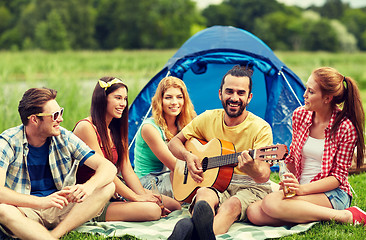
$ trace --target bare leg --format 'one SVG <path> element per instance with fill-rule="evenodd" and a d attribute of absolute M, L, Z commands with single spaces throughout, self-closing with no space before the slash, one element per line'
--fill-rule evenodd
<path fill-rule="evenodd" d="M 275 226 L 282 226 L 288 224 L 288 223 L 279 219 L 273 218 L 266 214 L 262 209 L 262 200 L 260 200 L 250 205 L 247 209 L 247 216 L 249 221 L 255 225 L 262 226 L 266 225 Z"/>
<path fill-rule="evenodd" d="M 20 210 L 15 207 L 11 205 L 4 204 L 0 204 L 0 223 L 10 229 L 14 235 L 21 239 L 58 239 L 54 237 L 50 233 L 44 226 L 37 222 L 33 220 L 26 217 Z"/>
<path fill-rule="evenodd" d="M 346 210 L 334 210 L 331 205 L 327 197 L 323 194 L 315 194 L 303 196 L 299 196 L 289 199 L 284 199 L 282 192 L 273 192 L 265 197 L 262 202 L 257 203 L 251 207 L 249 220 L 258 225 L 277 225 L 288 222 L 297 223 L 308 223 L 306 222 L 325 220 L 325 221 L 334 220 L 340 222 L 352 222 L 352 213 Z"/>
<path fill-rule="evenodd" d="M 160 219 L 161 215 L 161 209 L 156 203 L 148 202 L 115 202 L 110 204 L 107 210 L 106 215 L 106 221 L 151 221 Z"/>
<path fill-rule="evenodd" d="M 179 202 L 172 198 L 164 195 L 162 195 L 164 206 L 171 211 L 180 210 L 181 208 L 181 204 Z"/>
<path fill-rule="evenodd" d="M 115 187 L 113 183 L 111 183 L 99 189 L 97 189 L 83 202 L 75 205 L 71 210 L 64 220 L 60 222 L 58 226 L 51 231 L 51 233 L 55 238 L 59 238 L 73 229 L 79 226 L 94 217 L 102 208 L 107 202 L 113 194 L 115 190 Z"/>
<path fill-rule="evenodd" d="M 213 224 L 213 228 L 215 235 L 226 233 L 231 226 L 238 218 L 241 213 L 241 203 L 236 197 L 232 197 L 223 202 L 223 203 L 218 210 L 216 215 L 215 215 Z M 216 193 L 212 189 L 204 188 L 200 188 L 197 192 L 196 198 L 196 202 L 203 200 L 207 201 L 211 207 L 214 213 L 215 207 L 219 204 L 219 200 Z"/>
<path fill-rule="evenodd" d="M 214 219 L 213 230 L 214 228 L 215 235 L 222 234 L 226 233 L 234 222 L 237 220 L 241 213 L 241 202 L 235 197 L 231 197 L 223 202 L 223 203 L 218 210 L 218 211 Z"/>
<path fill-rule="evenodd" d="M 215 212 L 214 210 L 219 203 L 219 200 L 216 193 L 211 189 L 203 187 L 197 190 L 196 197 L 196 202 L 203 200 L 207 202 L 211 207 L 213 211 L 214 212 Z"/>

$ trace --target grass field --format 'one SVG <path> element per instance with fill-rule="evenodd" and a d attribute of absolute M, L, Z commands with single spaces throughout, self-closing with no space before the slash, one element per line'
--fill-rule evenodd
<path fill-rule="evenodd" d="M 114 76 L 122 78 L 129 85 L 129 102 L 131 103 L 143 86 L 157 73 L 161 70 L 169 58 L 173 56 L 176 50 L 166 50 L 152 51 L 148 50 L 130 51 L 117 50 L 108 52 L 94 52 L 88 51 L 70 52 L 48 53 L 39 51 L 25 52 L 0 52 L 0 113 L 0 132 L 6 129 L 20 124 L 17 108 L 20 99 L 25 90 L 31 87 L 46 87 L 58 89 L 58 103 L 65 108 L 64 121 L 62 125 L 68 129 L 72 129 L 75 123 L 80 119 L 86 117 L 89 113 L 91 94 L 98 79 L 103 76 Z M 366 73 L 364 69 L 366 65 L 366 53 L 332 53 L 318 52 L 314 53 L 300 52 L 275 52 L 278 57 L 305 82 L 313 69 L 322 66 L 329 66 L 337 68 L 340 72 L 355 79 L 359 85 L 364 106 L 366 106 Z M 282 239 L 366 239 L 364 227 L 357 227 L 330 222 L 318 224 L 304 234 L 296 234 Z M 364 189 L 366 181 L 366 174 L 351 175 L 350 181 L 357 194 L 352 203 L 366 210 L 366 193 Z M 62 238 L 66 240 L 83 239 L 104 239 L 103 237 L 76 233 L 71 233 Z M 136 239 L 130 235 L 125 237 L 112 239 Z M 276 174 L 272 174 L 271 178 L 276 180 Z"/>

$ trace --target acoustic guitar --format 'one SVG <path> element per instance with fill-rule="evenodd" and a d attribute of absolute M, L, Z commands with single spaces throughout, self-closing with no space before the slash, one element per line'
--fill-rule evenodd
<path fill-rule="evenodd" d="M 200 158 L 203 171 L 203 181 L 200 183 L 195 182 L 190 175 L 186 162 L 178 159 L 177 160 L 175 168 L 172 186 L 175 199 L 179 201 L 190 203 L 198 188 L 201 187 L 213 187 L 221 192 L 227 189 L 233 176 L 234 168 L 238 163 L 238 157 L 242 152 L 236 152 L 234 144 L 226 141 L 215 138 L 208 142 L 207 142 L 193 138 L 185 143 L 185 148 Z M 249 150 L 249 154 L 253 159 L 271 162 L 284 159 L 288 152 L 287 146 L 283 144 L 277 144 L 253 150 Z"/>

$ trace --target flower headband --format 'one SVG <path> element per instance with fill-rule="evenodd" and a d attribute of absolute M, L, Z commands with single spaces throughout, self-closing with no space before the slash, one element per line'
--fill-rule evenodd
<path fill-rule="evenodd" d="M 102 89 L 103 87 L 105 91 L 111 86 L 114 84 L 119 83 L 124 84 L 122 85 L 127 85 L 120 80 L 120 79 L 115 78 L 111 81 L 107 82 L 105 82 L 101 80 L 99 80 L 99 84 Z"/>

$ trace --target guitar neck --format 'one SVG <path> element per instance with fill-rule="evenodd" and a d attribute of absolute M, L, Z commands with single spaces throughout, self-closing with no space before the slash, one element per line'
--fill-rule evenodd
<path fill-rule="evenodd" d="M 238 152 L 236 153 L 228 154 L 224 155 L 207 158 L 204 159 L 202 163 L 204 165 L 203 168 L 206 169 L 210 169 L 218 167 L 220 167 L 228 165 L 237 164 L 238 162 L 238 156 L 243 152 Z M 254 157 L 254 150 L 250 150 L 249 153 L 249 154 L 253 159 Z M 207 160 L 207 164 L 205 167 L 206 162 Z"/>
<path fill-rule="evenodd" d="M 277 145 L 269 146 L 254 150 L 249 150 L 249 154 L 253 159 L 262 161 L 271 162 L 278 161 L 284 159 L 287 154 L 287 149 L 286 145 L 280 144 L 282 145 Z M 239 152 L 235 153 L 217 156 L 208 158 L 209 157 L 205 157 L 202 162 L 203 171 L 204 170 L 230 165 L 236 165 L 238 162 L 238 156 L 243 152 Z"/>

